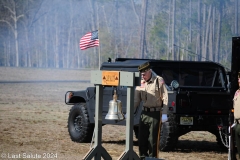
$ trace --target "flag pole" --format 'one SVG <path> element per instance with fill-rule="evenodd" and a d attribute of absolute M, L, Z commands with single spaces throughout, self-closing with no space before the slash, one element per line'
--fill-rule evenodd
<path fill-rule="evenodd" d="M 101 63 L 100 65 L 101 61 L 100 50 L 100 44 L 99 45 L 98 53 L 99 51 L 98 55 L 99 53 L 99 71 L 100 69 Z M 98 35 L 99 43 L 100 43 L 99 34 L 100 33 L 98 28 Z"/>

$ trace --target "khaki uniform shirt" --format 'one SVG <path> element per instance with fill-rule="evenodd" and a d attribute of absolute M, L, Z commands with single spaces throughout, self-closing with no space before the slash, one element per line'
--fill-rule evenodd
<path fill-rule="evenodd" d="M 235 119 L 239 119 L 240 121 L 240 89 L 238 89 L 235 93 L 233 101 L 234 113 L 234 117 Z"/>
<path fill-rule="evenodd" d="M 156 73 L 152 71 L 152 75 L 151 79 L 147 82 L 145 82 L 141 83 L 141 86 L 137 86 L 135 92 L 134 104 L 134 108 L 136 108 L 139 106 L 140 102 L 143 102 L 143 106 L 151 108 L 152 107 L 161 107 L 162 105 L 167 106 L 168 102 L 168 95 L 167 90 L 162 77 L 156 75 Z M 158 80 L 158 84 L 157 82 Z"/>

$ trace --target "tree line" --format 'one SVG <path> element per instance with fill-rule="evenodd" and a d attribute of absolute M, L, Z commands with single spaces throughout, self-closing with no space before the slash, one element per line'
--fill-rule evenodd
<path fill-rule="evenodd" d="M 103 62 L 107 61 L 108 57 L 114 59 L 119 57 L 132 58 L 147 58 L 177 60 L 212 61 L 220 63 L 230 68 L 231 58 L 232 37 L 239 36 L 239 0 L 158 0 L 156 1 L 144 0 L 53 0 L 49 1 L 45 0 L 0 0 L 0 66 L 60 68 L 97 68 Z M 98 29 L 100 46 L 84 50 L 79 50 L 79 39 L 87 33 Z"/>

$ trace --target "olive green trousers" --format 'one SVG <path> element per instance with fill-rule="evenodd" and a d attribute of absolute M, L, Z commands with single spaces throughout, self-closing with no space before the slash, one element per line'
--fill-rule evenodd
<path fill-rule="evenodd" d="M 160 111 L 156 111 L 152 112 L 142 111 L 140 118 L 139 127 L 139 135 L 138 139 L 139 151 L 140 158 L 142 159 L 145 157 L 154 157 L 159 158 L 157 157 L 159 150 L 158 152 L 158 147 L 157 145 L 159 144 L 158 139 L 158 135 L 160 131 L 159 127 L 160 119 Z"/>
<path fill-rule="evenodd" d="M 240 124 L 237 124 L 235 127 L 235 139 L 237 147 L 239 159 L 240 157 Z"/>

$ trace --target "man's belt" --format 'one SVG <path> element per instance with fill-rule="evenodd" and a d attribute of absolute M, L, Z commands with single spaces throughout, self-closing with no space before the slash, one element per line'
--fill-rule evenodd
<path fill-rule="evenodd" d="M 161 107 L 150 107 L 152 108 L 148 107 L 143 107 L 143 110 L 147 112 L 150 112 L 161 111 Z"/>
<path fill-rule="evenodd" d="M 240 124 L 240 119 L 236 119 L 237 124 Z"/>

